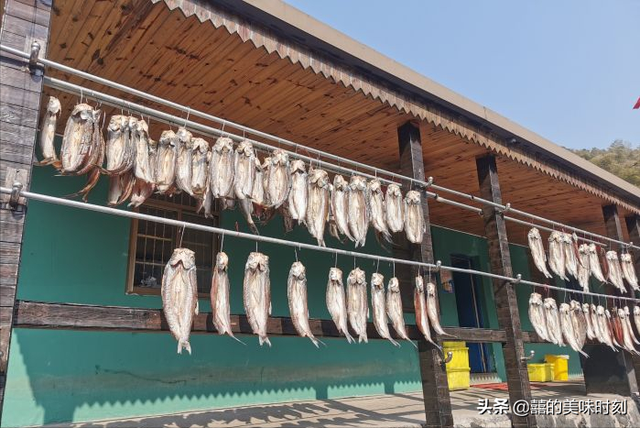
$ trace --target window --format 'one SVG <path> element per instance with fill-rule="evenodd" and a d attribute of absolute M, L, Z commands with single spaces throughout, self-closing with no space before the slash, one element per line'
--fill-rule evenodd
<path fill-rule="evenodd" d="M 129 255 L 129 268 L 127 286 L 127 292 L 135 294 L 160 294 L 163 273 L 166 264 L 170 258 L 174 249 L 178 247 L 182 238 L 182 246 L 190 249 L 195 252 L 199 293 L 209 294 L 211 279 L 218 244 L 216 234 L 185 228 L 184 233 L 181 228 L 151 221 L 132 219 Z M 164 195 L 155 195 L 147 200 L 137 211 L 159 217 L 174 219 L 192 223 L 215 226 L 219 225 L 219 215 L 216 210 L 212 219 L 205 218 L 203 214 L 196 213 L 196 200 L 188 195 L 183 193 L 171 197 Z"/>

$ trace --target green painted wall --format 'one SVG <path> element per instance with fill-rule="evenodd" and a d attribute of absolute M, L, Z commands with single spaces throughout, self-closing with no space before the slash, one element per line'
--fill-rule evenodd
<path fill-rule="evenodd" d="M 414 391 L 420 388 L 417 352 L 407 343 L 399 349 L 384 341 L 373 341 L 369 344 L 349 345 L 343 339 L 328 339 L 325 346 L 318 350 L 307 340 L 299 338 L 272 338 L 273 348 L 260 348 L 255 337 L 243 336 L 246 346 L 213 334 L 192 336 L 193 356 L 177 355 L 175 341 L 168 334 L 105 333 L 16 329 L 13 335 L 2 426 L 17 426 L 134 416 L 270 402 Z M 30 203 L 25 231 L 18 299 L 161 308 L 161 302 L 158 296 L 125 295 L 130 220 L 126 219 L 35 202 Z M 486 243 L 483 239 L 438 228 L 433 228 L 436 257 L 449 265 L 451 254 L 460 253 L 473 257 L 481 270 L 488 270 Z M 302 250 L 298 256 L 307 267 L 310 316 L 329 319 L 324 296 L 328 269 L 334 262 L 332 255 Z M 286 276 L 294 257 L 294 250 L 261 243 L 260 250 L 271 257 L 273 315 L 287 315 Z M 226 237 L 225 250 L 230 256 L 232 312 L 242 313 L 241 284 L 244 264 L 249 252 L 255 249 L 255 243 Z M 54 176 L 52 168 L 35 168 L 32 191 L 61 196 L 72 193 L 82 186 L 83 178 Z M 444 325 L 457 325 L 457 313 L 453 294 L 440 293 Z M 484 303 L 492 326 L 498 328 L 490 282 L 482 278 Z M 527 264 L 523 248 L 512 247 L 515 270 L 526 275 Z M 104 178 L 91 195 L 90 202 L 103 203 L 106 199 L 106 182 Z M 504 379 L 504 365 L 500 345 L 492 345 L 499 375 Z M 281 222 L 277 218 L 261 232 L 273 236 L 282 236 Z M 247 228 L 234 212 L 223 218 L 223 227 L 233 228 L 237 219 L 242 231 Z M 522 289 L 519 293 L 523 322 L 527 327 L 526 306 L 529 291 Z M 296 229 L 288 238 L 312 243 L 306 230 Z M 377 269 L 372 261 L 362 260 L 357 264 L 370 275 Z M 353 267 L 354 259 L 339 257 L 339 265 L 346 273 Z M 372 235 L 364 252 L 382 253 Z M 379 270 L 388 277 L 391 267 L 381 264 Z M 208 300 L 200 300 L 201 311 L 209 311 Z M 548 348 L 548 352 L 559 353 L 550 345 L 537 345 L 536 349 Z"/>

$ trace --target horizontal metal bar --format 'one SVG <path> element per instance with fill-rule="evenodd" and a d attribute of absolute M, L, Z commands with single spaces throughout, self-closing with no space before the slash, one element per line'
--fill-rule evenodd
<path fill-rule="evenodd" d="M 20 196 L 33 200 L 108 214 L 160 223 L 178 227 L 186 228 L 261 242 L 283 245 L 299 249 L 306 249 L 357 258 L 375 260 L 395 264 L 402 264 L 437 270 L 442 269 L 454 272 L 459 272 L 483 276 L 510 282 L 550 288 L 556 288 L 545 284 L 522 280 L 520 274 L 515 278 L 472 269 L 461 268 L 441 265 L 440 261 L 434 264 L 357 252 L 348 250 L 326 247 L 265 236 L 252 234 L 215 227 L 155 216 L 138 212 L 130 211 L 67 199 L 26 191 L 19 191 Z M 609 298 L 614 297 L 606 295 L 575 290 L 560 289 L 560 290 Z M 0 193 L 11 193 L 12 189 L 0 186 Z M 640 302 L 640 299 L 621 297 L 614 298 Z"/>
<path fill-rule="evenodd" d="M 424 188 L 429 187 L 502 210 L 507 209 L 507 205 L 500 204 L 469 194 L 434 184 L 432 177 L 427 181 L 417 179 L 390 171 L 368 165 L 352 160 L 343 158 L 314 148 L 303 146 L 297 143 L 230 121 L 196 110 L 190 107 L 173 102 L 92 74 L 75 69 L 41 57 L 38 61 L 44 65 L 136 96 L 187 113 L 187 117 L 191 115 L 221 124 L 222 128 L 228 126 L 276 142 L 280 145 L 286 145 L 292 147 L 295 152 L 302 150 L 342 163 L 347 163 L 359 168 L 374 171 L 376 175 L 366 174 L 360 170 L 359 174 L 371 178 L 376 177 L 385 182 L 394 182 L 383 178 L 379 175 L 385 175 L 401 181 L 407 181 L 415 183 Z M 538 221 L 546 223 L 578 233 L 621 245 L 630 248 L 640 249 L 640 246 L 624 242 L 605 236 L 590 232 L 519 210 L 509 207 L 508 211 Z M 0 49 L 29 60 L 30 54 L 0 43 Z M 350 173 L 354 171 L 334 165 L 331 169 L 337 169 Z M 313 158 L 297 156 L 302 159 L 311 159 Z M 325 163 L 315 158 L 315 162 Z"/>

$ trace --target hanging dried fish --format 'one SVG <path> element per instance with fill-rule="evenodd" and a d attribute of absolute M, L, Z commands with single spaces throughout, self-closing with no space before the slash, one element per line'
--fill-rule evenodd
<path fill-rule="evenodd" d="M 343 272 L 338 268 L 334 267 L 330 269 L 326 292 L 326 302 L 328 310 L 339 332 L 344 335 L 349 343 L 355 342 L 348 330 L 348 322 L 347 309 L 342 277 L 343 277 Z"/>
<path fill-rule="evenodd" d="M 552 278 L 552 275 L 548 271 L 546 265 L 547 260 L 542 240 L 540 233 L 538 229 L 534 227 L 529 231 L 528 236 L 528 241 L 533 260 L 535 265 L 542 274 L 547 278 Z"/>
<path fill-rule="evenodd" d="M 624 321 L 626 322 L 629 333 L 632 340 L 634 344 L 640 345 L 640 342 L 636 336 L 631 321 L 631 315 L 628 305 L 623 308 L 625 315 Z"/>
<path fill-rule="evenodd" d="M 444 336 L 454 337 L 443 330 L 440 323 L 440 316 L 438 312 L 438 306 L 436 289 L 436 285 L 432 282 L 428 280 L 426 287 L 426 293 L 425 298 L 426 302 L 427 312 L 431 326 L 435 332 L 439 335 Z"/>
<path fill-rule="evenodd" d="M 584 315 L 581 304 L 574 300 L 570 300 L 570 317 L 572 324 L 573 331 L 577 346 L 581 349 L 583 348 L 586 342 L 587 334 L 587 322 Z"/>
<path fill-rule="evenodd" d="M 614 251 L 607 251 L 606 255 L 606 259 L 608 268 L 608 277 L 611 283 L 623 293 L 627 292 L 623 282 L 622 272 L 617 253 Z"/>
<path fill-rule="evenodd" d="M 372 225 L 378 234 L 387 242 L 392 242 L 390 233 L 386 223 L 385 214 L 385 203 L 380 181 L 376 179 L 368 181 L 367 190 L 368 204 L 371 222 Z"/>
<path fill-rule="evenodd" d="M 626 280 L 633 290 L 640 291 L 640 285 L 636 274 L 634 265 L 632 257 L 630 253 L 622 253 L 620 259 L 621 269 L 625 280 Z"/>
<path fill-rule="evenodd" d="M 389 184 L 386 191 L 385 198 L 385 219 L 390 231 L 394 233 L 401 232 L 404 228 L 404 204 L 401 191 L 399 186 L 395 184 Z"/>
<path fill-rule="evenodd" d="M 269 269 L 269 257 L 259 252 L 251 252 L 245 266 L 245 272 L 243 284 L 243 298 L 245 311 L 249 323 L 254 334 L 258 335 L 260 345 L 266 344 L 272 346 L 267 334 L 267 328 L 268 318 L 271 314 L 271 299 Z"/>
<path fill-rule="evenodd" d="M 612 309 L 614 316 L 610 311 L 605 309 L 606 322 L 606 326 L 609 330 L 609 332 L 613 345 L 620 348 L 624 348 L 624 341 L 623 334 L 619 320 L 617 316 L 617 310 L 615 307 Z"/>
<path fill-rule="evenodd" d="M 589 292 L 589 281 L 591 273 L 590 268 L 589 252 L 587 244 L 580 244 L 578 251 L 578 265 L 577 263 L 578 274 L 577 278 L 580 285 L 585 292 Z"/>
<path fill-rule="evenodd" d="M 586 337 L 591 340 L 598 339 L 592 322 L 590 307 L 589 303 L 582 303 L 582 310 L 585 322 L 586 322 Z"/>
<path fill-rule="evenodd" d="M 307 303 L 307 289 L 306 270 L 303 264 L 299 262 L 294 262 L 290 270 L 287 283 L 287 294 L 290 313 L 293 324 L 296 330 L 301 337 L 308 337 L 316 347 L 319 347 L 319 342 L 312 333 L 309 323 L 309 313 Z"/>
<path fill-rule="evenodd" d="M 300 224 L 306 223 L 307 208 L 308 200 L 308 176 L 304 162 L 300 160 L 293 160 L 290 165 L 291 169 L 291 187 L 288 198 L 288 209 L 292 219 L 296 220 Z"/>
<path fill-rule="evenodd" d="M 212 149 L 211 160 L 209 166 L 209 186 L 213 198 L 223 198 L 232 197 L 233 193 L 234 175 L 234 158 L 233 143 L 231 139 L 227 137 L 219 137 L 216 141 Z"/>
<path fill-rule="evenodd" d="M 231 337 L 239 342 L 245 344 L 236 338 L 232 330 L 230 312 L 230 284 L 228 274 L 228 255 L 221 251 L 216 254 L 216 264 L 213 271 L 210 293 L 210 297 L 212 312 L 212 321 L 217 330 L 220 335 L 228 334 Z"/>
<path fill-rule="evenodd" d="M 577 279 L 578 279 L 578 261 L 574 245 L 574 241 L 573 236 L 567 233 L 562 233 L 562 242 L 564 254 L 565 264 L 565 272 L 570 275 Z M 577 236 L 575 238 L 577 241 Z"/>
<path fill-rule="evenodd" d="M 395 276 L 389 280 L 387 290 L 386 301 L 387 309 L 387 313 L 393 327 L 399 337 L 410 342 L 413 346 L 417 348 L 417 345 L 409 339 L 406 330 L 402 306 L 402 302 L 399 285 L 399 281 Z"/>
<path fill-rule="evenodd" d="M 629 330 L 629 325 L 626 321 L 626 315 L 624 309 L 617 309 L 617 313 L 618 323 L 617 328 L 621 329 L 622 335 L 622 344 L 625 349 L 629 352 L 636 355 L 640 355 L 635 348 L 633 341 L 631 337 L 631 333 Z"/>
<path fill-rule="evenodd" d="M 176 168 L 176 160 L 178 144 L 178 140 L 176 135 L 172 130 L 162 131 L 160 139 L 158 143 L 156 171 L 156 189 L 159 194 L 172 193 L 174 187 Z"/>
<path fill-rule="evenodd" d="M 236 198 L 240 200 L 250 198 L 252 193 L 255 177 L 255 153 L 252 144 L 247 139 L 239 143 L 235 151 L 234 160 L 234 168 L 235 172 L 234 181 L 234 193 Z"/>
<path fill-rule="evenodd" d="M 553 230 L 549 238 L 549 265 L 552 271 L 562 279 L 568 281 L 565 272 L 565 254 L 564 250 L 563 237 L 562 233 Z"/>
<path fill-rule="evenodd" d="M 440 346 L 432 339 L 426 305 L 424 285 L 424 279 L 419 275 L 415 277 L 414 300 L 414 305 L 416 324 L 419 330 L 427 341 L 431 343 L 435 346 L 440 349 Z"/>
<path fill-rule="evenodd" d="M 558 309 L 556 302 L 553 298 L 545 298 L 543 304 L 545 311 L 546 323 L 547 327 L 548 337 L 551 341 L 553 343 L 560 346 L 564 346 L 564 342 L 562 334 L 562 331 Z"/>
<path fill-rule="evenodd" d="M 265 170 L 267 183 L 265 187 L 267 195 L 267 200 L 272 208 L 278 208 L 287 200 L 291 184 L 291 178 L 289 158 L 286 152 L 280 149 L 275 149 L 271 155 L 269 167 Z"/>
<path fill-rule="evenodd" d="M 50 96 L 44 116 L 43 122 L 41 126 L 41 130 L 39 138 L 39 143 L 42 155 L 42 160 L 36 164 L 40 165 L 53 165 L 57 168 L 60 168 L 60 162 L 56 153 L 54 142 L 57 122 L 61 109 L 60 101 L 55 96 Z"/>
<path fill-rule="evenodd" d="M 333 215 L 338 232 L 345 236 L 350 240 L 353 241 L 354 239 L 351 234 L 349 227 L 348 210 L 348 199 L 349 185 L 341 175 L 335 174 L 333 182 L 333 188 L 331 194 L 331 211 Z"/>
<path fill-rule="evenodd" d="M 596 305 L 592 303 L 590 306 L 589 314 L 590 320 L 590 324 L 594 335 L 594 339 L 598 340 L 602 344 L 608 345 L 605 338 L 604 339 L 603 334 L 600 330 L 600 323 L 598 318 L 597 309 Z"/>
<path fill-rule="evenodd" d="M 615 340 L 612 334 L 609 321 L 610 317 L 609 311 L 602 306 L 598 304 L 596 311 L 598 322 L 599 327 L 598 329 L 601 334 L 602 341 L 608 346 L 615 352 L 618 352 L 617 348 L 613 345 Z M 617 343 L 614 345 L 618 345 Z"/>
<path fill-rule="evenodd" d="M 554 343 L 553 342 L 547 330 L 547 325 L 544 306 L 543 305 L 542 296 L 538 293 L 533 292 L 530 296 L 529 303 L 528 313 L 531 324 L 539 337 L 543 340 Z"/>
<path fill-rule="evenodd" d="M 570 305 L 566 303 L 561 303 L 559 310 L 560 323 L 564 340 L 575 352 L 578 352 L 587 358 L 588 358 L 588 354 L 582 351 L 581 347 L 579 346 L 578 341 L 572 320 L 572 315 L 573 311 L 571 310 Z"/>
<path fill-rule="evenodd" d="M 369 314 L 367 299 L 366 281 L 365 272 L 358 268 L 354 268 L 347 277 L 347 308 L 349 323 L 358 336 L 358 342 L 368 342 L 367 335 L 367 321 Z"/>
<path fill-rule="evenodd" d="M 306 224 L 311 235 L 316 238 L 318 245 L 325 247 L 324 236 L 325 225 L 328 219 L 329 206 L 330 202 L 330 186 L 331 186 L 327 172 L 320 169 L 314 169 L 310 171 L 308 178 L 308 203 L 306 215 Z"/>
<path fill-rule="evenodd" d="M 421 196 L 419 192 L 411 190 L 405 196 L 404 202 L 405 218 L 405 230 L 407 238 L 410 242 L 417 244 L 421 243 L 426 230 L 426 226 L 422 207 Z"/>
<path fill-rule="evenodd" d="M 193 145 L 191 163 L 191 181 L 190 185 L 191 189 L 191 193 L 196 199 L 203 200 L 208 189 L 209 162 L 211 157 L 209 145 L 203 138 L 195 138 L 191 141 Z"/>
<path fill-rule="evenodd" d="M 591 275 L 595 277 L 599 281 L 603 283 L 607 281 L 606 280 L 603 275 L 595 244 L 591 243 L 588 247 L 589 261 L 589 268 Z"/>
<path fill-rule="evenodd" d="M 633 313 L 634 322 L 636 329 L 636 330 L 640 335 L 640 307 L 636 306 L 634 306 Z"/>
<path fill-rule="evenodd" d="M 136 126 L 132 134 L 135 151 L 135 161 L 133 167 L 135 181 L 132 192 L 131 201 L 128 206 L 138 207 L 150 197 L 155 189 L 155 169 L 157 165 L 157 143 L 149 138 L 147 122 L 142 119 L 137 121 Z"/>
<path fill-rule="evenodd" d="M 353 176 L 350 181 L 348 195 L 347 217 L 348 219 L 349 230 L 355 242 L 356 247 L 365 245 L 369 221 L 369 207 L 367 206 L 366 187 L 366 180 L 360 176 Z"/>
<path fill-rule="evenodd" d="M 376 329 L 381 338 L 389 340 L 394 346 L 400 346 L 391 336 L 388 327 L 386 308 L 384 284 L 384 276 L 378 273 L 373 273 L 371 281 L 371 300 L 373 316 L 373 322 Z"/>
<path fill-rule="evenodd" d="M 137 127 L 137 118 L 121 115 L 113 115 L 110 120 L 107 131 L 106 150 L 106 166 L 103 172 L 109 175 L 119 175 L 132 169 L 136 158 L 136 147 L 133 138 L 134 131 Z"/>
<path fill-rule="evenodd" d="M 60 156 L 60 172 L 64 175 L 81 175 L 86 173 L 89 169 L 93 167 L 90 163 L 93 154 L 101 148 L 99 146 L 102 141 L 100 137 L 100 120 L 101 114 L 100 110 L 94 110 L 91 106 L 82 103 L 75 106 L 67 121 L 63 138 Z"/>
<path fill-rule="evenodd" d="M 189 338 L 194 316 L 198 314 L 198 297 L 195 254 L 192 250 L 185 248 L 176 248 L 166 266 L 163 274 L 161 291 L 163 306 L 163 311 L 171 333 L 178 342 L 177 352 L 181 353 L 184 348 L 191 354 L 191 349 Z"/>
<path fill-rule="evenodd" d="M 190 195 L 192 195 L 191 185 L 192 171 L 193 138 L 191 132 L 182 127 L 177 130 L 176 136 L 178 143 L 177 147 L 176 170 L 175 184 L 178 189 L 185 192 Z"/>

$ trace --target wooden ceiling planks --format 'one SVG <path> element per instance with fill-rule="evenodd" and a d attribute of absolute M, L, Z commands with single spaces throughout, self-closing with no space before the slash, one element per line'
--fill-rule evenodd
<path fill-rule="evenodd" d="M 339 155 L 387 169 L 396 169 L 398 164 L 397 127 L 414 117 L 342 84 L 326 78 L 263 48 L 256 48 L 251 41 L 243 42 L 237 34 L 230 35 L 224 28 L 217 29 L 209 22 L 201 23 L 194 17 L 187 18 L 178 10 L 170 11 L 161 3 L 154 5 L 142 0 L 123 0 L 98 2 L 77 0 L 56 4 L 60 11 L 53 18 L 50 58 L 65 64 L 266 132 Z M 576 225 L 583 225 L 598 233 L 604 233 L 601 207 L 603 200 L 502 156 L 498 164 L 504 201 L 518 208 Z M 421 120 L 426 174 L 434 177 L 437 184 L 478 195 L 475 158 L 487 153 L 487 149 L 427 122 Z M 482 219 L 476 214 L 432 201 L 430 205 L 434 223 L 479 235 L 483 234 Z M 131 96 L 58 72 L 50 75 L 135 100 Z M 77 96 L 60 95 L 64 110 L 58 131 L 62 132 L 66 118 Z M 526 228 L 510 223 L 508 227 L 516 242 L 526 242 Z M 182 116 L 186 114 L 145 102 L 149 106 Z M 156 123 L 151 130 L 156 138 L 164 126 Z M 468 202 L 444 193 L 445 198 Z"/>

